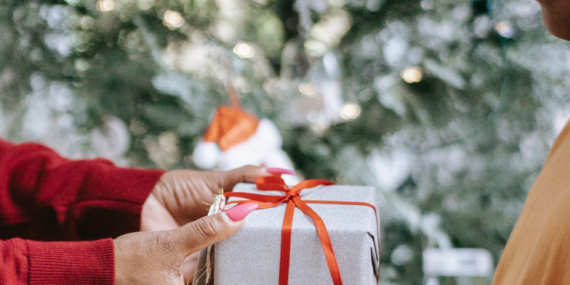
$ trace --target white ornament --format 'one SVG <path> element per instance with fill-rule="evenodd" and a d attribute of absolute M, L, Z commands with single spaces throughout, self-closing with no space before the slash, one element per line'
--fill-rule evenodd
<path fill-rule="evenodd" d="M 282 149 L 282 138 L 276 126 L 269 119 L 261 119 L 254 134 L 246 140 L 224 151 L 221 150 L 216 143 L 200 141 L 193 152 L 193 159 L 195 164 L 200 167 L 206 169 L 210 169 L 217 168 L 221 170 L 230 170 L 247 165 L 251 165 L 282 168 L 293 170 L 294 168 L 290 159 Z M 282 177 L 289 184 L 299 183 L 299 179 L 295 176 L 286 175 Z"/>
<path fill-rule="evenodd" d="M 215 167 L 218 163 L 219 158 L 221 151 L 216 143 L 210 142 L 200 141 L 197 145 L 193 152 L 193 158 L 194 162 L 198 167 L 206 169 L 211 169 Z"/>

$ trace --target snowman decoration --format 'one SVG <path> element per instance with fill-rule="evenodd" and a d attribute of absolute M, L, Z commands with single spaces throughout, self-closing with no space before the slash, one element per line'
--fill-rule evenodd
<path fill-rule="evenodd" d="M 193 154 L 194 163 L 199 167 L 205 169 L 211 169 L 230 170 L 247 165 L 251 165 L 283 168 L 293 170 L 293 165 L 289 157 L 282 148 L 282 138 L 276 126 L 268 119 L 259 119 L 241 109 L 234 91 L 230 84 L 230 97 L 232 102 L 232 106 L 219 106 L 205 134 L 195 148 Z M 299 183 L 298 177 L 286 175 L 283 179 L 289 184 Z"/>

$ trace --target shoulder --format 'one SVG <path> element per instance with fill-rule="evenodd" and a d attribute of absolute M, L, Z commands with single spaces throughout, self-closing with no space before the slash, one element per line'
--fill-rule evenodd
<path fill-rule="evenodd" d="M 568 121 L 563 129 L 560 134 L 556 138 L 552 147 L 548 154 L 547 161 L 551 159 L 550 158 L 556 154 L 558 149 L 563 145 L 568 143 L 570 138 L 570 121 Z"/>

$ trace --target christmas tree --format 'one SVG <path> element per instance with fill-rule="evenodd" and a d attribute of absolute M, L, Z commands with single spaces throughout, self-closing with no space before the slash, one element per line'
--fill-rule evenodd
<path fill-rule="evenodd" d="M 0 135 L 15 141 L 38 140 L 73 158 L 105 156 L 122 165 L 169 168 L 195 168 L 190 156 L 217 106 L 228 103 L 227 79 L 234 83 L 243 108 L 257 116 L 271 119 L 279 128 L 284 139 L 284 147 L 304 177 L 330 179 L 342 184 L 363 184 L 376 186 L 381 200 L 382 226 L 382 284 L 420 284 L 425 281 L 422 271 L 422 252 L 428 248 L 483 248 L 492 252 L 496 263 L 553 139 L 564 121 L 569 70 L 565 43 L 548 36 L 542 25 L 538 4 L 520 0 L 475 1 L 461 0 L 234 0 L 167 0 L 68 0 L 34 1 L 4 0 L 0 7 Z"/>

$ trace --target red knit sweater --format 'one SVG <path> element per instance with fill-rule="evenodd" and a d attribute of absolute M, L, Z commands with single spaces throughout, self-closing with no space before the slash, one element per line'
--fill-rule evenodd
<path fill-rule="evenodd" d="M 140 226 L 140 216 L 142 205 L 164 171 L 120 168 L 103 159 L 73 161 L 61 157 L 51 150 L 41 145 L 31 143 L 15 145 L 0 139 L 0 284 L 114 284 L 114 252 L 112 238 L 126 233 L 138 231 Z"/>

